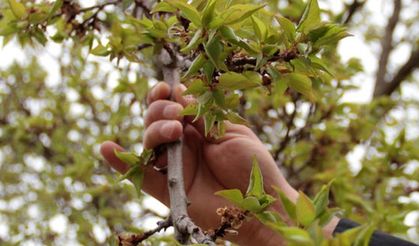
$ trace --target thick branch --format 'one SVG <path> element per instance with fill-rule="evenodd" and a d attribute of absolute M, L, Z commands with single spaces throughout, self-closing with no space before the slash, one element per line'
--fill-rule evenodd
<path fill-rule="evenodd" d="M 176 238 L 180 243 L 184 244 L 188 243 L 190 236 L 197 241 L 195 242 L 211 245 L 216 245 L 209 237 L 205 235 L 201 229 L 193 223 L 187 213 L 187 208 L 188 202 L 184 186 L 183 170 L 182 151 L 182 138 L 180 140 L 169 145 L 167 149 L 168 153 L 168 186 L 170 201 L 171 219 L 175 229 L 175 234 Z M 180 79 L 179 70 L 177 66 L 177 60 L 175 52 L 167 44 L 161 51 L 157 58 L 157 62 L 162 70 L 164 81 L 173 87 L 180 83 Z"/>
<path fill-rule="evenodd" d="M 394 9 L 393 13 L 388 22 L 383 39 L 382 38 L 381 47 L 382 49 L 379 61 L 374 91 L 374 97 L 380 94 L 380 88 L 384 86 L 386 82 L 385 83 L 385 79 L 387 72 L 387 68 L 390 54 L 393 48 L 393 34 L 396 26 L 399 20 L 401 9 L 401 0 L 394 0 Z"/>
<path fill-rule="evenodd" d="M 413 50 L 410 57 L 404 65 L 400 67 L 400 68 L 394 76 L 392 80 L 383 84 L 378 88 L 376 87 L 375 91 L 374 92 L 374 98 L 375 98 L 386 95 L 388 96 L 392 94 L 400 85 L 413 71 L 419 67 L 419 50 L 415 50 L 414 52 Z"/>

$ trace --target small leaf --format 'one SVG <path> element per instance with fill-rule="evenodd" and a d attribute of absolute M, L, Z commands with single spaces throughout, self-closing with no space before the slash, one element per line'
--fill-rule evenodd
<path fill-rule="evenodd" d="M 126 179 L 130 180 L 133 184 L 137 192 L 137 196 L 141 196 L 141 191 L 144 177 L 144 173 L 140 165 L 135 165 L 137 166 L 132 166 L 126 173 L 119 178 L 119 180 L 123 180 Z"/>
<path fill-rule="evenodd" d="M 241 4 L 240 4 L 236 4 L 230 7 L 222 13 L 221 18 L 222 19 L 224 24 L 229 25 L 234 24 L 243 20 L 250 16 L 254 13 L 260 9 L 264 7 L 264 5 Z"/>
<path fill-rule="evenodd" d="M 199 13 L 195 7 L 189 4 L 179 0 L 167 0 L 166 2 L 175 7 L 181 10 L 183 16 L 187 19 L 191 21 L 196 27 L 200 27 L 201 25 L 201 18 Z"/>
<path fill-rule="evenodd" d="M 332 181 L 322 187 L 320 191 L 315 197 L 313 200 L 314 205 L 316 209 L 316 217 L 317 217 L 324 213 L 326 210 L 328 206 L 329 202 L 329 197 L 330 187 L 333 181 L 332 179 Z"/>
<path fill-rule="evenodd" d="M 209 136 L 208 135 L 210 131 L 213 127 L 215 123 L 216 119 L 216 116 L 213 114 L 209 113 L 207 114 L 202 118 L 204 118 L 205 132 L 205 136 Z"/>
<path fill-rule="evenodd" d="M 320 23 L 321 19 L 320 18 L 320 9 L 317 0 L 310 0 L 306 6 L 302 17 L 299 23 L 297 30 L 305 34 L 317 27 Z"/>
<path fill-rule="evenodd" d="M 254 157 L 253 160 L 252 169 L 251 171 L 249 185 L 246 192 L 246 196 L 255 196 L 256 198 L 260 198 L 261 196 L 265 194 L 263 184 L 263 177 L 258 163 L 256 157 Z"/>
<path fill-rule="evenodd" d="M 190 104 L 182 110 L 181 115 L 184 116 L 196 115 L 198 110 L 198 108 L 197 104 Z"/>
<path fill-rule="evenodd" d="M 284 76 L 284 77 L 289 87 L 302 94 L 310 100 L 312 101 L 316 100 L 313 92 L 311 79 L 305 75 L 300 73 L 291 73 Z"/>
<path fill-rule="evenodd" d="M 236 189 L 231 189 L 229 190 L 224 190 L 216 192 L 215 195 L 220 196 L 226 199 L 235 205 L 240 207 L 242 203 L 243 199 L 243 196 L 240 190 Z"/>
<path fill-rule="evenodd" d="M 314 220 L 316 216 L 316 213 L 314 205 L 310 199 L 303 192 L 299 192 L 299 196 L 297 200 L 296 207 L 296 211 L 297 221 L 302 225 L 306 227 L 310 225 Z"/>
<path fill-rule="evenodd" d="M 203 33 L 202 29 L 198 29 L 195 33 L 194 35 L 186 47 L 182 48 L 180 51 L 184 53 L 186 53 L 198 47 L 198 45 L 202 43 L 202 33 Z"/>
<path fill-rule="evenodd" d="M 164 2 L 158 2 L 153 8 L 150 13 L 153 14 L 159 12 L 165 12 L 172 13 L 176 11 L 176 8 L 169 4 L 170 3 Z"/>
<path fill-rule="evenodd" d="M 242 202 L 240 208 L 245 209 L 243 210 L 248 210 L 248 211 L 256 213 L 260 212 L 264 209 L 261 207 L 257 198 L 252 196 L 247 196 Z"/>
<path fill-rule="evenodd" d="M 259 73 L 252 71 L 245 71 L 244 73 L 228 72 L 221 74 L 217 87 L 221 89 L 227 89 L 232 90 L 241 89 L 245 89 L 257 87 L 261 85 L 261 77 Z"/>
<path fill-rule="evenodd" d="M 138 155 L 137 154 L 133 152 L 119 151 L 115 149 L 114 148 L 114 152 L 118 159 L 127 164 L 131 166 L 136 166 L 140 164 L 140 159 Z"/>
<path fill-rule="evenodd" d="M 91 54 L 99 56 L 106 56 L 110 54 L 110 52 L 107 47 L 105 47 L 99 42 L 97 46 L 90 51 Z"/>
<path fill-rule="evenodd" d="M 308 232 L 300 228 L 296 227 L 280 227 L 278 229 L 283 236 L 287 239 L 287 241 L 294 243 L 297 245 L 301 245 L 308 246 L 314 245 L 312 240 Z"/>
<path fill-rule="evenodd" d="M 287 197 L 283 191 L 276 187 L 273 188 L 277 191 L 277 192 L 283 206 L 288 215 L 292 220 L 296 220 L 296 205 Z"/>
<path fill-rule="evenodd" d="M 248 124 L 247 120 L 243 118 L 238 114 L 235 112 L 228 112 L 226 116 L 226 119 L 232 123 L 236 124 L 247 125 L 248 125 Z"/>
<path fill-rule="evenodd" d="M 183 93 L 183 95 L 189 95 L 187 94 L 194 95 L 198 96 L 202 94 L 208 90 L 208 87 L 206 87 L 201 79 L 196 79 L 192 81 L 192 82 L 188 87 Z"/>
<path fill-rule="evenodd" d="M 213 64 L 217 69 L 226 70 L 228 70 L 225 64 L 224 63 L 224 58 L 223 60 L 222 55 L 224 48 L 224 47 L 219 38 L 215 36 L 210 40 L 208 42 L 205 46 L 205 50 L 207 55 Z"/>
<path fill-rule="evenodd" d="M 287 38 L 289 42 L 294 42 L 296 33 L 296 29 L 294 24 L 291 21 L 284 17 L 280 16 L 276 18 L 281 26 L 285 35 Z"/>
<path fill-rule="evenodd" d="M 264 42 L 267 36 L 268 30 L 266 24 L 261 20 L 255 16 L 253 16 L 251 17 L 253 25 L 253 29 L 254 29 L 257 36 L 259 40 L 260 41 Z"/>
<path fill-rule="evenodd" d="M 215 12 L 216 0 L 212 0 L 208 1 L 206 6 L 202 12 L 202 26 L 207 27 L 212 20 L 213 20 Z"/>
<path fill-rule="evenodd" d="M 24 19 L 27 15 L 27 11 L 25 7 L 22 3 L 15 0 L 8 0 L 9 5 L 12 12 L 15 17 L 19 19 Z"/>
<path fill-rule="evenodd" d="M 45 19 L 49 19 L 52 18 L 61 7 L 63 4 L 63 0 L 56 0 L 53 6 L 49 12 L 47 18 Z"/>

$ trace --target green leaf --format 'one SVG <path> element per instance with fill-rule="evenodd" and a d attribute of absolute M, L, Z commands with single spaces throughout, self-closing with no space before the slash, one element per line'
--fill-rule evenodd
<path fill-rule="evenodd" d="M 200 27 L 201 25 L 201 18 L 199 13 L 195 7 L 185 2 L 178 0 L 167 0 L 166 2 L 175 7 L 179 9 L 184 17 L 193 23 L 196 27 Z"/>
<path fill-rule="evenodd" d="M 183 92 L 183 95 L 189 95 L 187 94 L 198 96 L 202 94 L 208 90 L 208 87 L 206 87 L 201 79 L 194 79 L 191 84 L 188 86 L 187 90 Z"/>
<path fill-rule="evenodd" d="M 277 229 L 287 240 L 288 241 L 294 243 L 297 245 L 301 245 L 308 246 L 314 245 L 312 241 L 308 232 L 307 231 L 297 227 L 280 227 Z"/>
<path fill-rule="evenodd" d="M 236 124 L 247 125 L 248 125 L 248 124 L 247 120 L 241 117 L 238 113 L 230 111 L 230 112 L 227 113 L 226 118 L 226 119 L 232 123 Z"/>
<path fill-rule="evenodd" d="M 268 29 L 265 23 L 261 20 L 255 16 L 253 16 L 252 15 L 251 20 L 252 18 L 253 28 L 260 42 L 261 40 L 261 42 L 265 41 L 266 37 L 267 37 Z"/>
<path fill-rule="evenodd" d="M 297 221 L 302 225 L 306 227 L 310 225 L 314 220 L 316 217 L 316 213 L 315 208 L 313 203 L 303 192 L 299 192 L 299 196 L 297 200 L 296 207 L 296 213 Z"/>
<path fill-rule="evenodd" d="M 219 31 L 222 37 L 232 44 L 236 45 L 244 49 L 248 52 L 252 54 L 255 54 L 260 52 L 255 48 L 250 45 L 245 41 L 244 41 L 239 37 L 237 36 L 232 28 L 228 26 L 224 26 L 220 27 Z"/>
<path fill-rule="evenodd" d="M 276 17 L 276 18 L 281 26 L 285 35 L 287 38 L 289 42 L 294 42 L 296 33 L 296 29 L 294 24 L 288 19 L 284 17 L 280 16 Z"/>
<path fill-rule="evenodd" d="M 261 196 L 265 194 L 263 184 L 263 177 L 258 163 L 256 157 L 254 157 L 253 160 L 252 169 L 251 171 L 249 185 L 246 192 L 246 196 L 255 196 L 256 198 L 260 198 Z"/>
<path fill-rule="evenodd" d="M 223 107 L 225 106 L 225 98 L 224 91 L 223 91 L 219 89 L 215 89 L 212 91 L 213 97 L 215 101 L 218 106 Z"/>
<path fill-rule="evenodd" d="M 264 5 L 243 4 L 235 4 L 227 9 L 222 13 L 221 18 L 223 20 L 223 24 L 228 25 L 234 24 L 239 22 L 245 19 L 250 16 L 257 11 L 264 7 Z M 210 26 L 212 26 L 211 23 Z"/>
<path fill-rule="evenodd" d="M 276 187 L 274 187 L 274 188 L 278 194 L 279 197 L 284 208 L 288 215 L 292 220 L 296 220 L 296 205 L 287 197 L 283 191 Z"/>
<path fill-rule="evenodd" d="M 260 205 L 260 204 L 257 198 L 252 196 L 247 196 L 242 202 L 240 208 L 247 210 L 251 212 L 257 213 L 262 211 L 263 209 Z"/>
<path fill-rule="evenodd" d="M 32 32 L 34 33 L 32 33 L 35 38 L 38 42 L 44 46 L 47 42 L 48 41 L 44 33 L 41 29 L 37 28 Z"/>
<path fill-rule="evenodd" d="M 212 20 L 213 20 L 215 12 L 216 0 L 211 0 L 207 2 L 207 4 L 202 13 L 202 26 L 207 27 Z"/>
<path fill-rule="evenodd" d="M 97 46 L 90 51 L 91 54 L 99 56 L 106 56 L 110 54 L 110 52 L 107 47 L 105 47 L 99 42 Z"/>
<path fill-rule="evenodd" d="M 207 55 L 213 64 L 217 69 L 226 70 L 228 70 L 225 64 L 224 65 L 224 60 L 222 56 L 223 50 L 224 50 L 224 46 L 223 45 L 218 37 L 214 36 L 205 46 L 205 50 Z"/>
<path fill-rule="evenodd" d="M 240 190 L 236 189 L 231 189 L 227 190 L 224 190 L 216 192 L 215 195 L 220 196 L 226 199 L 235 205 L 241 207 L 242 202 L 244 198 Z"/>
<path fill-rule="evenodd" d="M 182 110 L 181 115 L 184 116 L 196 115 L 198 111 L 198 105 L 196 104 L 190 104 Z"/>
<path fill-rule="evenodd" d="M 165 12 L 172 13 L 176 11 L 176 8 L 169 4 L 170 3 L 164 2 L 160 2 L 156 4 L 151 11 L 151 15 L 152 14 L 159 12 Z"/>
<path fill-rule="evenodd" d="M 140 165 L 135 165 L 137 166 L 132 166 L 126 173 L 119 178 L 121 181 L 125 179 L 126 179 L 130 180 L 133 184 L 137 192 L 137 196 L 141 196 L 141 191 L 144 178 L 144 173 Z"/>
<path fill-rule="evenodd" d="M 228 72 L 221 74 L 217 87 L 221 89 L 235 90 L 238 89 L 247 89 L 257 87 L 261 85 L 261 77 L 259 73 L 252 71 L 246 71 L 242 73 L 230 72 Z"/>
<path fill-rule="evenodd" d="M 140 164 L 140 158 L 137 154 L 133 152 L 119 151 L 115 149 L 114 150 L 115 155 L 119 158 L 117 159 L 119 159 L 126 164 L 130 165 L 131 166 L 136 166 Z"/>
<path fill-rule="evenodd" d="M 203 117 L 204 119 L 205 136 L 209 136 L 208 135 L 210 131 L 213 127 L 215 123 L 216 119 L 216 115 L 215 115 L 211 113 L 208 113 Z"/>
<path fill-rule="evenodd" d="M 284 77 L 289 87 L 302 94 L 307 98 L 312 101 L 314 101 L 315 97 L 313 92 L 311 79 L 307 76 L 303 74 L 299 73 L 291 73 L 284 76 Z"/>
<path fill-rule="evenodd" d="M 302 17 L 299 23 L 297 30 L 305 34 L 317 27 L 320 23 L 321 19 L 320 18 L 320 9 L 317 0 L 310 0 L 308 4 L 306 6 Z"/>
<path fill-rule="evenodd" d="M 63 4 L 63 0 L 56 0 L 53 6 L 49 12 L 47 18 L 45 19 L 49 19 L 53 17 L 61 7 Z"/>
<path fill-rule="evenodd" d="M 327 209 L 329 202 L 329 197 L 330 187 L 333 181 L 332 179 L 332 181 L 322 187 L 320 191 L 315 197 L 313 200 L 314 205 L 316 210 L 316 217 L 317 217 L 324 213 Z"/>
<path fill-rule="evenodd" d="M 308 33 L 308 36 L 310 40 L 314 45 L 314 46 L 318 47 L 326 45 L 332 45 L 336 43 L 340 40 L 346 37 L 351 36 L 347 31 L 345 27 L 334 24 L 327 24 L 325 25 L 320 27 L 313 30 Z"/>
<path fill-rule="evenodd" d="M 187 46 L 185 47 L 180 50 L 181 52 L 186 53 L 198 47 L 198 45 L 202 43 L 202 33 L 203 33 L 202 29 L 198 29 L 194 34 L 194 35 L 191 39 Z"/>
<path fill-rule="evenodd" d="M 8 0 L 9 5 L 12 12 L 15 17 L 19 19 L 24 19 L 27 15 L 27 11 L 25 7 L 22 3 L 15 0 Z"/>

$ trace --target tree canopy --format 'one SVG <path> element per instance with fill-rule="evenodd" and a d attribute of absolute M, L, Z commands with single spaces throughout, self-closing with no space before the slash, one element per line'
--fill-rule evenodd
<path fill-rule="evenodd" d="M 398 114 L 417 115 L 418 99 L 405 96 L 406 88 L 416 88 L 418 84 L 416 69 L 419 63 L 417 16 L 402 17 L 403 9 L 419 7 L 414 1 L 390 0 L 382 1 L 392 7 L 384 28 L 379 28 L 368 21 L 367 0 L 345 1 L 345 8 L 340 12 L 320 8 L 317 0 L 260 1 L 254 0 L 210 1 L 196 0 L 188 1 L 176 0 L 154 1 L 132 0 L 97 1 L 87 7 L 82 1 L 61 0 L 53 1 L 8 0 L 0 3 L 0 34 L 4 49 L 19 44 L 25 51 L 25 63 L 14 63 L 0 72 L 0 244 L 11 245 L 32 242 L 36 244 L 61 244 L 65 242 L 76 242 L 83 245 L 116 243 L 116 234 L 123 232 L 141 233 L 144 229 L 144 220 L 162 219 L 165 215 L 147 205 L 147 196 L 138 191 L 141 179 L 137 170 L 124 177 L 134 180 L 135 186 L 118 180 L 119 176 L 104 164 L 98 153 L 99 143 L 110 139 L 138 154 L 119 156 L 137 167 L 139 162 L 146 163 L 151 154 L 142 148 L 143 117 L 146 110 L 145 98 L 149 88 L 159 80 L 166 79 L 164 68 L 175 67 L 180 73 L 180 81 L 188 87 L 186 94 L 196 96 L 198 103 L 184 109 L 184 114 L 205 118 L 205 133 L 215 138 L 223 134 L 225 120 L 248 125 L 266 145 L 288 181 L 302 193 L 296 206 L 290 205 L 290 213 L 302 211 L 294 217 L 301 227 L 285 232 L 275 215 L 264 213 L 272 198 L 259 188 L 261 179 L 255 162 L 247 195 L 223 190 L 219 194 L 266 223 L 274 223 L 279 233 L 290 235 L 290 242 L 315 242 L 309 229 L 315 221 L 321 224 L 325 203 L 331 208 L 337 207 L 343 216 L 369 226 L 364 231 L 375 228 L 412 240 L 419 240 L 419 221 L 408 226 L 405 222 L 406 215 L 419 211 L 419 204 L 413 197 L 419 195 L 419 139 L 411 126 L 418 118 L 400 118 Z M 366 74 L 359 59 L 343 62 L 337 50 L 339 41 L 351 35 L 352 30 L 363 34 L 365 42 L 379 48 L 372 101 L 365 103 L 351 103 L 341 100 L 344 95 L 354 89 L 360 74 Z M 43 67 L 36 52 L 53 45 L 59 54 L 54 59 L 56 70 Z M 346 156 L 360 147 L 365 152 L 359 168 L 355 169 Z M 173 235 L 160 234 L 146 239 L 151 246 L 163 242 L 175 244 Z M 395 49 L 404 46 L 411 54 L 406 61 L 394 62 Z M 50 83 L 47 78 L 53 73 L 59 83 Z M 54 227 L 54 220 L 64 224 L 61 229 Z M 398 27 L 405 30 L 402 35 L 394 35 Z M 255 196 L 258 206 L 253 206 Z"/>

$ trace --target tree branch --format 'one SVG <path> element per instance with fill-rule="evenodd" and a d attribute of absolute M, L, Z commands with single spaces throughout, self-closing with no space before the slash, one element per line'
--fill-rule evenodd
<path fill-rule="evenodd" d="M 387 74 L 387 68 L 390 54 L 393 49 L 393 34 L 396 26 L 399 20 L 401 9 L 401 0 L 394 0 L 394 8 L 393 13 L 388 22 L 385 32 L 385 34 L 382 40 L 381 45 L 382 51 L 379 60 L 374 91 L 374 98 L 381 94 L 382 87 L 385 86 L 385 78 Z"/>
<path fill-rule="evenodd" d="M 184 186 L 182 151 L 182 143 L 183 139 L 182 138 L 178 141 L 168 145 L 167 152 L 168 150 L 168 186 L 170 201 L 171 219 L 175 229 L 175 237 L 180 243 L 185 244 L 189 242 L 190 236 L 197 241 L 195 242 L 211 245 L 215 245 L 211 238 L 204 234 L 201 228 L 194 224 L 188 215 L 187 210 L 188 202 Z M 157 57 L 157 64 L 162 70 L 164 81 L 170 85 L 173 88 L 180 83 L 180 79 L 179 70 L 177 66 L 178 61 L 177 60 L 176 54 L 172 48 L 166 44 L 161 49 L 160 53 Z"/>
<path fill-rule="evenodd" d="M 352 20 L 352 18 L 356 12 L 360 10 L 364 5 L 366 1 L 363 1 L 355 0 L 348 6 L 347 10 L 347 14 L 345 15 L 345 19 L 341 22 L 346 25 Z"/>
<path fill-rule="evenodd" d="M 394 76 L 391 81 L 383 83 L 380 87 L 375 89 L 374 94 L 374 98 L 375 98 L 386 95 L 388 96 L 392 94 L 400 85 L 413 71 L 419 67 L 419 50 L 416 50 L 411 53 L 410 57 L 403 66 L 400 67 L 400 68 Z"/>

